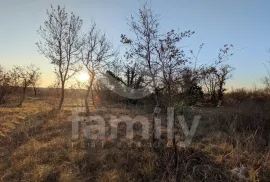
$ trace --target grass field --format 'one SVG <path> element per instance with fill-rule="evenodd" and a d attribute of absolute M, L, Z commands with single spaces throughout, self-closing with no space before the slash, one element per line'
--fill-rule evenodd
<path fill-rule="evenodd" d="M 231 127 L 225 123 L 232 119 L 228 113 L 232 113 L 231 109 L 221 108 L 201 108 L 188 112 L 186 119 L 191 121 L 195 114 L 200 113 L 202 117 L 192 143 L 189 147 L 178 148 L 178 166 L 176 171 L 173 164 L 174 152 L 168 140 L 159 140 L 156 146 L 150 146 L 151 141 L 144 140 L 139 144 L 140 138 L 135 138 L 132 142 L 119 135 L 117 140 L 91 141 L 83 137 L 75 141 L 71 140 L 72 130 L 72 124 L 70 118 L 73 106 L 67 104 L 61 112 L 57 114 L 51 110 L 47 100 L 37 99 L 25 103 L 22 108 L 0 108 L 0 181 L 124 181 L 175 181 L 176 177 L 182 181 L 240 181 L 240 177 L 244 181 L 268 181 L 270 177 L 270 154 L 269 149 L 265 148 L 263 142 L 256 133 L 250 134 L 236 134 L 225 129 L 224 126 Z M 92 110 L 92 115 L 102 115 L 109 127 L 109 116 L 112 114 L 116 116 L 127 115 L 133 117 L 144 112 L 117 106 L 110 106 L 100 109 Z M 162 131 L 167 132 L 165 124 Z M 244 170 L 239 174 L 242 165 Z M 151 120 L 151 113 L 147 115 Z"/>

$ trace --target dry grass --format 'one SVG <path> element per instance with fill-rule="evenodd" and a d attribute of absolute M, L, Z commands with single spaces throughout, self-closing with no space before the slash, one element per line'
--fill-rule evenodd
<path fill-rule="evenodd" d="M 36 114 L 50 110 L 50 109 L 49 105 L 45 102 L 40 100 L 40 101 L 31 102 L 27 102 L 22 106 L 24 107 L 0 107 L 0 137 L 4 137 L 5 136 L 15 129 L 18 125 L 23 124 L 25 124 L 26 119 L 27 120 L 35 120 L 38 118 L 33 118 L 37 115 Z"/>
<path fill-rule="evenodd" d="M 248 168 L 248 180 L 253 181 L 267 181 L 270 177 L 269 161 L 270 157 L 269 150 L 259 148 L 258 145 L 254 145 L 259 139 L 255 132 L 243 133 L 233 135 L 226 128 L 227 123 L 233 121 L 231 117 L 221 111 L 218 115 L 213 116 L 214 110 L 210 115 L 208 111 L 204 113 L 193 143 L 190 147 L 178 149 L 178 166 L 176 170 L 173 162 L 175 153 L 172 148 L 165 146 L 166 142 L 160 141 L 159 147 L 149 147 L 149 141 L 142 141 L 139 148 L 138 143 L 134 143 L 120 138 L 114 141 L 108 140 L 102 146 L 100 141 L 96 141 L 94 147 L 92 142 L 83 138 L 77 141 L 71 141 L 71 123 L 69 117 L 71 114 L 72 107 L 65 107 L 61 113 L 56 115 L 49 110 L 44 101 L 26 102 L 23 108 L 1 108 L 1 124 L 0 131 L 5 131 L 0 143 L 0 179 L 3 181 L 100 181 L 104 182 L 109 181 L 175 181 L 176 177 L 182 181 L 239 181 L 232 175 L 231 170 L 236 167 L 243 165 Z M 104 108 L 93 112 L 92 114 L 98 114 L 103 116 L 108 123 L 110 113 L 117 116 L 129 114 L 132 117 L 142 112 L 136 110 L 116 108 L 115 106 L 112 108 Z M 6 125 L 12 126 L 8 131 Z M 213 128 L 213 122 L 217 123 Z"/>

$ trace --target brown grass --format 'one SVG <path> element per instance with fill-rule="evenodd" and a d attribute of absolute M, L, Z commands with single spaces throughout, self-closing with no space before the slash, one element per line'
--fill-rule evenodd
<path fill-rule="evenodd" d="M 258 145 L 258 141 L 263 140 L 255 131 L 251 130 L 247 132 L 239 132 L 232 133 L 228 124 L 233 122 L 235 112 L 225 109 L 220 109 L 216 113 L 214 109 L 210 110 L 202 111 L 202 119 L 191 146 L 187 148 L 180 148 L 177 154 L 179 159 L 177 170 L 174 166 L 174 152 L 172 148 L 166 146 L 166 141 L 160 141 L 159 147 L 149 147 L 149 141 L 142 141 L 140 147 L 135 143 L 120 138 L 115 141 L 107 140 L 102 148 L 101 142 L 95 141 L 95 147 L 90 147 L 94 144 L 83 138 L 77 141 L 71 141 L 71 124 L 69 117 L 71 114 L 72 107 L 64 107 L 63 111 L 59 114 L 55 114 L 51 112 L 45 101 L 26 102 L 22 108 L 0 108 L 1 116 L 0 129 L 3 135 L 0 142 L 0 180 L 5 181 L 118 181 L 175 181 L 176 178 L 182 181 L 239 181 L 236 177 L 232 175 L 231 170 L 242 165 L 248 167 L 248 180 L 253 181 L 267 181 L 270 177 L 270 172 L 269 163 L 270 157 L 269 150 L 263 147 L 264 143 Z M 137 110 L 118 108 L 114 107 L 93 111 L 92 114 L 102 114 L 108 123 L 110 113 L 117 116 L 127 114 L 133 117 L 141 112 Z M 191 116 L 198 113 L 190 113 L 189 121 L 193 117 Z"/>
<path fill-rule="evenodd" d="M 35 120 L 38 118 L 33 118 L 37 115 L 36 114 L 50 110 L 49 106 L 46 102 L 42 101 L 37 101 L 33 102 L 26 102 L 23 107 L 0 107 L 0 137 L 5 137 L 19 125 L 21 124 L 25 124 L 26 121 L 31 120 Z"/>

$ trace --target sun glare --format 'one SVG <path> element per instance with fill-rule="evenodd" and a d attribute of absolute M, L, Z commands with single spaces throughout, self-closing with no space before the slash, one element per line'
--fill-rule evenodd
<path fill-rule="evenodd" d="M 79 76 L 80 81 L 85 81 L 89 80 L 89 75 L 86 73 L 81 73 Z"/>

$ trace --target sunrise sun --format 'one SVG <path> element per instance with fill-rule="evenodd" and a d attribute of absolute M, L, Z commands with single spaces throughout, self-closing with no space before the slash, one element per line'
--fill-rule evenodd
<path fill-rule="evenodd" d="M 86 73 L 81 73 L 79 76 L 79 80 L 81 81 L 85 81 L 89 80 L 89 75 Z"/>

